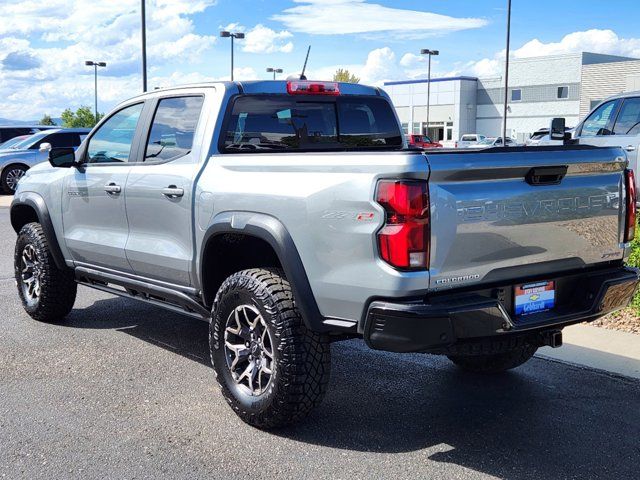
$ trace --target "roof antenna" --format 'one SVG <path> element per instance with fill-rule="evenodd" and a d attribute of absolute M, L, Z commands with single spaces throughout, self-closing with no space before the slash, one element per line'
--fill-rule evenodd
<path fill-rule="evenodd" d="M 305 73 L 306 68 L 308 60 L 311 47 L 309 44 L 305 60 L 303 67 L 302 72 L 300 75 L 300 80 L 307 80 L 307 78 L 304 73 Z"/>

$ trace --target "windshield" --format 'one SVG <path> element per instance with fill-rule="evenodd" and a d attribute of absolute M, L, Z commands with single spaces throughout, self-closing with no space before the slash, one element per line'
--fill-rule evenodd
<path fill-rule="evenodd" d="M 231 106 L 231 110 L 226 122 L 226 132 L 222 138 L 221 149 L 226 152 L 235 153 L 258 153 L 274 151 L 337 150 L 350 149 L 402 149 L 403 137 L 392 108 L 386 99 L 379 97 L 340 96 L 329 98 L 322 98 L 311 96 L 297 97 L 282 95 L 245 95 L 237 97 Z"/>
<path fill-rule="evenodd" d="M 19 143 L 29 137 L 29 135 L 22 135 L 24 136 L 19 136 L 8 140 L 0 145 L 0 149 L 6 149 L 11 148 L 15 145 Z"/>
<path fill-rule="evenodd" d="M 43 139 L 52 132 L 48 131 L 42 131 L 29 136 L 20 142 L 15 144 L 10 148 L 17 149 L 28 149 L 32 146 L 37 142 Z"/>
<path fill-rule="evenodd" d="M 489 145 L 493 144 L 496 140 L 495 138 L 485 138 L 478 143 L 481 145 Z"/>

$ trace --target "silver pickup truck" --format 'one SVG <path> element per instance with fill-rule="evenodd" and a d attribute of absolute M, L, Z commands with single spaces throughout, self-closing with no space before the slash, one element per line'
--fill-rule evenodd
<path fill-rule="evenodd" d="M 210 323 L 210 356 L 224 397 L 244 422 L 265 429 L 298 421 L 321 401 L 329 380 L 331 342 L 360 336 L 372 349 L 443 354 L 464 369 L 487 373 L 504 371 L 526 362 L 541 345 L 560 346 L 563 326 L 593 319 L 628 305 L 638 282 L 638 273 L 622 264 L 635 229 L 635 184 L 622 149 L 585 147 L 495 148 L 479 151 L 421 151 L 408 149 L 389 97 L 380 89 L 353 84 L 295 81 L 216 83 L 153 91 L 126 101 L 104 118 L 77 149 L 51 149 L 48 163 L 32 167 L 20 181 L 11 208 L 11 222 L 18 235 L 15 253 L 15 278 L 23 307 L 36 321 L 61 322 L 74 306 L 77 284 L 148 302 Z"/>

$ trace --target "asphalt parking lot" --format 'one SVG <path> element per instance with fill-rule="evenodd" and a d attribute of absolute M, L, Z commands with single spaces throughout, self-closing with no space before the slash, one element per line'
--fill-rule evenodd
<path fill-rule="evenodd" d="M 371 352 L 359 340 L 333 344 L 332 384 L 323 405 L 304 424 L 267 434 L 245 425 L 232 413 L 218 392 L 208 360 L 206 324 L 149 306 L 80 287 L 76 308 L 64 325 L 37 324 L 24 313 L 16 296 L 12 270 L 13 233 L 8 221 L 8 209 L 0 208 L 0 473 L 3 478 L 428 478 L 585 479 L 598 478 L 637 479 L 640 460 L 640 382 L 537 358 L 513 372 L 494 378 L 460 373 L 444 359 L 423 355 L 400 355 Z"/>

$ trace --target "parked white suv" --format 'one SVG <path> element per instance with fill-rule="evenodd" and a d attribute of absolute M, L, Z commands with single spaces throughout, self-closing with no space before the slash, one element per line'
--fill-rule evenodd
<path fill-rule="evenodd" d="M 630 168 L 638 175 L 638 150 L 640 146 L 640 91 L 623 93 L 606 99 L 593 109 L 587 116 L 575 129 L 573 137 L 579 144 L 599 146 L 618 146 L 623 148 L 627 154 Z"/>
<path fill-rule="evenodd" d="M 485 140 L 486 136 L 477 134 L 463 134 L 458 143 L 458 148 L 466 148 L 475 146 L 482 141 Z"/>

